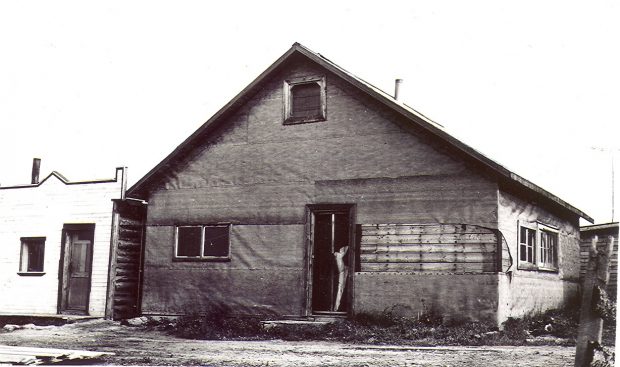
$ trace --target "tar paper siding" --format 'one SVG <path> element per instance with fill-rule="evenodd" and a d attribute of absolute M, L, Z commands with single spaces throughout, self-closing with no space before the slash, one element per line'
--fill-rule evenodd
<path fill-rule="evenodd" d="M 58 310 L 59 284 L 59 267 L 61 250 L 63 224 L 95 223 L 93 251 L 92 276 L 92 284 L 88 311 L 90 315 L 103 316 L 105 308 L 108 272 L 112 210 L 112 200 L 121 196 L 122 169 L 118 169 L 116 181 L 78 184 L 65 184 L 53 175 L 38 186 L 0 189 L 0 312 L 6 314 L 56 314 Z M 44 270 L 45 274 L 41 276 L 18 276 L 20 257 L 21 237 L 45 237 Z"/>
<path fill-rule="evenodd" d="M 500 322 L 504 321 L 509 317 L 517 317 L 550 309 L 560 307 L 575 297 L 578 290 L 579 268 L 579 226 L 577 217 L 569 218 L 544 208 L 534 202 L 529 202 L 501 189 L 499 195 L 499 229 L 505 237 L 510 251 L 509 255 L 513 264 L 509 272 L 501 275 L 499 289 L 499 305 L 498 318 Z M 558 232 L 558 271 L 518 270 L 518 231 L 519 223 L 527 223 L 531 225 L 536 222 L 556 228 Z"/>
<path fill-rule="evenodd" d="M 398 117 L 376 102 L 358 93 L 336 77 L 310 64 L 296 63 L 274 77 L 251 99 L 234 114 L 181 164 L 170 166 L 160 185 L 150 191 L 147 215 L 142 312 L 176 314 L 206 311 L 213 304 L 226 303 L 237 313 L 255 313 L 301 315 L 305 309 L 305 243 L 304 226 L 307 203 L 355 204 L 356 223 L 472 223 L 492 227 L 497 225 L 497 185 L 474 171 L 463 161 L 450 155 L 424 137 L 404 130 Z M 174 225 L 231 222 L 231 262 L 173 262 Z M 308 75 L 326 75 L 327 121 L 283 126 L 283 80 Z M 373 287 L 362 288 L 360 295 L 375 298 Z"/>

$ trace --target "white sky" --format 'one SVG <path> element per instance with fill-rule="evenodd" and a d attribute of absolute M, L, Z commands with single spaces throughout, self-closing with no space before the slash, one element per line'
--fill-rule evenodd
<path fill-rule="evenodd" d="M 590 214 L 597 223 L 611 221 L 611 154 L 615 152 L 615 171 L 620 173 L 620 109 L 620 7 L 618 1 L 571 1 L 319 1 L 305 2 L 281 1 L 174 2 L 76 1 L 2 1 L 0 5 L 0 185 L 29 183 L 32 157 L 42 157 L 42 175 L 56 169 L 71 180 L 113 177 L 115 166 L 129 166 L 129 184 L 135 182 L 297 41 L 391 94 L 394 78 L 404 78 L 404 102 L 446 127 L 447 131 L 486 155 Z M 620 216 L 616 199 L 616 222 Z"/>

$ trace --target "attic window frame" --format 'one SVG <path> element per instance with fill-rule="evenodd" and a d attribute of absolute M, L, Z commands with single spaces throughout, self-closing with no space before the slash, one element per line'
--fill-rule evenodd
<path fill-rule="evenodd" d="M 518 269 L 519 270 L 553 272 L 557 273 L 559 271 L 560 237 L 558 228 L 538 222 L 530 223 L 519 221 L 517 233 Z M 533 250 L 533 257 L 532 262 L 521 260 L 521 244 L 522 240 L 521 235 L 521 228 L 526 228 L 535 232 Z M 555 242 L 550 251 L 551 262 L 542 263 L 542 238 L 543 234 L 555 238 Z"/>
<path fill-rule="evenodd" d="M 207 262 L 229 262 L 231 259 L 231 229 L 232 225 L 229 223 L 218 223 L 214 224 L 194 225 L 175 225 L 174 244 L 174 248 L 173 261 L 186 261 L 190 262 L 194 261 Z M 205 232 L 207 228 L 212 228 L 215 227 L 227 227 L 227 255 L 223 256 L 219 256 L 205 255 L 205 238 L 206 240 Z M 196 256 L 188 256 L 178 255 L 179 243 L 179 228 L 200 228 L 201 237 L 200 240 L 200 254 Z"/>
<path fill-rule="evenodd" d="M 284 125 L 290 125 L 317 122 L 326 120 L 326 92 L 325 88 L 326 84 L 326 80 L 325 76 L 309 76 L 284 80 L 283 89 Z M 317 84 L 320 89 L 320 110 L 318 115 L 307 117 L 297 117 L 293 115 L 293 94 L 292 89 L 296 86 L 306 84 Z"/>

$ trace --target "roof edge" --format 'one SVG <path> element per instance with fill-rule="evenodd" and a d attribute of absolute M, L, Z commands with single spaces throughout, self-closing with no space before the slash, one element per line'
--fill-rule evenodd
<path fill-rule="evenodd" d="M 53 171 L 49 174 L 42 180 L 35 184 L 24 184 L 8 186 L 0 186 L 0 190 L 10 189 L 27 188 L 33 188 L 41 186 L 45 182 L 52 177 L 56 178 L 64 184 L 69 185 L 92 184 L 118 182 L 119 180 L 119 174 L 121 174 L 121 180 L 123 174 L 118 172 L 122 172 L 127 168 L 123 167 L 117 167 L 116 169 L 115 178 L 78 181 L 71 181 L 67 179 L 64 175 L 57 171 Z"/>
<path fill-rule="evenodd" d="M 597 230 L 610 229 L 620 227 L 619 222 L 608 222 L 610 223 L 595 224 L 593 225 L 581 226 L 580 229 L 581 232 Z"/>
<path fill-rule="evenodd" d="M 417 123 L 421 128 L 443 140 L 480 164 L 492 170 L 502 178 L 516 183 L 524 188 L 533 192 L 552 202 L 561 206 L 578 216 L 592 223 L 595 221 L 587 214 L 528 180 L 512 172 L 500 164 L 489 158 L 445 131 L 442 125 L 437 123 L 410 107 L 396 100 L 392 96 L 369 83 L 357 77 L 318 53 L 312 51 L 296 41 L 290 48 L 230 101 L 226 104 L 204 123 L 191 135 L 180 144 L 157 165 L 127 190 L 128 195 L 141 197 L 149 180 L 163 167 L 167 165 L 175 156 L 191 148 L 191 142 L 209 129 L 211 125 L 222 117 L 233 107 L 243 102 L 245 98 L 249 98 L 248 94 L 270 74 L 294 53 L 298 52 L 368 94 L 372 97 L 403 116 Z"/>

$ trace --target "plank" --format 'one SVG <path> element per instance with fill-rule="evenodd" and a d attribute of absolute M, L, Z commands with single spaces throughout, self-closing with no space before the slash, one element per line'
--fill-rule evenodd
<path fill-rule="evenodd" d="M 451 233 L 455 234 L 459 233 L 464 234 L 478 234 L 493 233 L 493 230 L 473 225 L 418 225 L 396 224 L 377 224 L 369 225 L 362 225 L 362 230 L 363 234 L 374 235 L 403 234 L 434 234 Z"/>
<path fill-rule="evenodd" d="M 491 262 L 495 260 L 495 254 L 491 253 L 469 253 L 465 254 L 461 253 L 421 253 L 399 253 L 395 256 L 392 254 L 361 254 L 360 257 L 362 264 L 367 263 L 480 263 Z"/>
<path fill-rule="evenodd" d="M 460 252 L 464 253 L 475 252 L 484 252 L 495 253 L 497 245 L 494 243 L 480 243 L 478 244 L 408 244 L 362 244 L 360 247 L 362 254 L 367 253 L 383 253 L 406 252 Z"/>
<path fill-rule="evenodd" d="M 361 244 L 376 244 L 407 243 L 411 244 L 420 243 L 489 243 L 498 243 L 495 234 L 466 234 L 462 235 L 458 234 L 450 234 L 434 235 L 436 234 L 407 235 L 366 236 L 362 233 Z"/>
<path fill-rule="evenodd" d="M 27 365 L 59 363 L 64 361 L 75 360 L 96 359 L 108 355 L 114 355 L 114 353 L 79 350 L 44 348 L 13 346 L 0 345 L 0 363 L 23 364 Z"/>
<path fill-rule="evenodd" d="M 439 272 L 440 273 L 471 272 L 475 273 L 486 272 L 492 272 L 496 271 L 496 264 L 494 260 L 493 262 L 483 263 L 361 263 L 361 271 L 378 272 L 404 272 L 427 273 Z"/>

